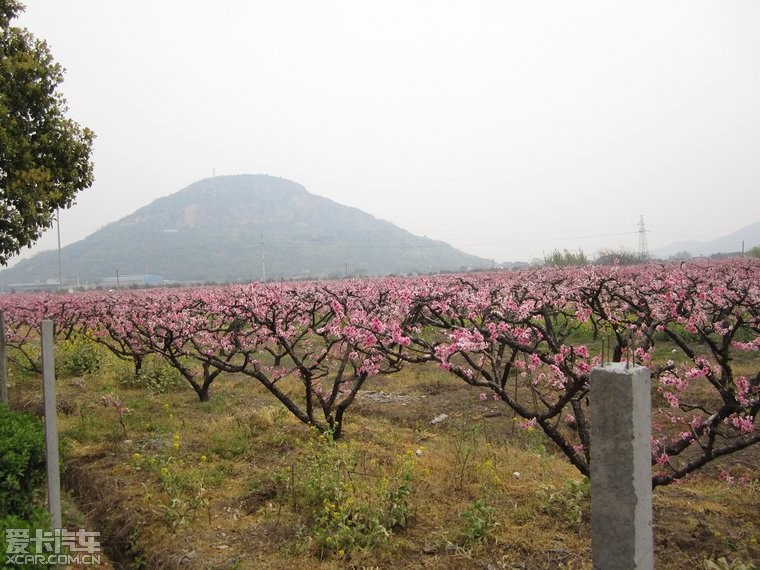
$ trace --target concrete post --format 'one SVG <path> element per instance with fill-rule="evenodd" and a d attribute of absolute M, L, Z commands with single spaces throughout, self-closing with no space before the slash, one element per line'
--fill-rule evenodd
<path fill-rule="evenodd" d="M 0 310 L 0 403 L 8 403 L 7 360 L 6 352 L 5 333 L 4 310 Z"/>
<path fill-rule="evenodd" d="M 55 388 L 54 335 L 54 326 L 52 320 L 42 320 L 42 327 L 43 390 L 46 450 L 48 493 L 48 499 L 52 528 L 60 529 L 62 525 L 62 520 L 60 494 L 60 473 L 57 424 L 57 410 Z"/>
<path fill-rule="evenodd" d="M 590 377 L 591 457 L 591 531 L 593 568 L 600 570 L 651 570 L 654 566 L 651 472 L 651 399 L 649 370 L 643 367 L 630 367 L 625 363 L 614 363 L 593 369 Z"/>

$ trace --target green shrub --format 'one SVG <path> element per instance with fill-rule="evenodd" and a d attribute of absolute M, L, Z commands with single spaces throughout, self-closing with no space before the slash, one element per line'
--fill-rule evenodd
<path fill-rule="evenodd" d="M 460 539 L 462 547 L 469 547 L 487 540 L 492 532 L 498 524 L 494 519 L 493 513 L 495 509 L 480 500 L 476 500 L 471 507 L 462 513 L 463 524 L 460 534 Z"/>
<path fill-rule="evenodd" d="M 541 485 L 539 489 L 539 495 L 542 500 L 545 512 L 558 517 L 573 525 L 577 525 L 589 517 L 590 499 L 590 480 L 584 476 L 582 479 L 568 481 L 563 489 L 558 490 L 550 485 Z"/>
<path fill-rule="evenodd" d="M 358 548 L 370 549 L 387 543 L 392 531 L 404 528 L 409 524 L 412 513 L 411 500 L 413 472 L 413 456 L 408 457 L 389 475 L 373 469 L 365 471 L 366 466 L 361 468 L 355 451 L 348 446 L 336 444 L 330 433 L 313 432 L 305 447 L 301 462 L 290 470 L 277 472 L 273 478 L 281 499 L 290 504 L 292 510 L 306 517 L 308 540 L 315 548 L 317 556 L 322 559 L 331 554 L 341 558 Z"/>
<path fill-rule="evenodd" d="M 165 394 L 172 390 L 173 388 L 184 385 L 185 381 L 179 371 L 160 360 L 156 359 L 147 359 L 140 371 L 139 375 L 129 374 L 124 376 L 121 381 L 122 384 L 129 387 L 138 387 L 149 391 L 154 394 Z"/>
<path fill-rule="evenodd" d="M 41 347 L 38 342 L 25 342 L 19 346 L 7 345 L 7 351 L 8 361 L 19 374 L 22 377 L 36 376 L 42 373 L 42 360 Z"/>
<path fill-rule="evenodd" d="M 6 405 L 0 405 L 0 517 L 15 515 L 23 517 L 31 516 L 34 511 L 34 499 L 45 479 L 45 469 L 44 430 L 41 422 L 36 418 L 27 414 L 11 411 Z"/>
<path fill-rule="evenodd" d="M 5 561 L 8 548 L 8 544 L 5 538 L 7 529 L 24 529 L 28 530 L 29 536 L 33 538 L 37 529 L 50 529 L 49 514 L 45 509 L 39 507 L 31 510 L 31 512 L 23 518 L 15 515 L 9 515 L 0 517 L 0 560 Z M 36 563 L 31 564 L 13 565 L 14 570 L 37 570 L 41 568 L 50 568 L 53 566 L 43 565 Z M 29 542 L 26 551 L 29 554 L 51 554 L 48 552 L 43 552 L 38 550 L 34 542 Z"/>
<path fill-rule="evenodd" d="M 76 336 L 71 339 L 56 342 L 55 348 L 56 354 L 56 374 L 60 376 L 81 376 L 87 374 L 94 374 L 100 371 L 102 362 L 102 354 L 100 348 L 96 343 L 84 336 Z"/>

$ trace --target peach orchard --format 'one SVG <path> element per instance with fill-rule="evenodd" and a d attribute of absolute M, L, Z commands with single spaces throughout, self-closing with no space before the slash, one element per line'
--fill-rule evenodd
<path fill-rule="evenodd" d="M 423 363 L 433 363 L 506 407 L 523 428 L 539 428 L 581 473 L 589 475 L 589 375 L 592 368 L 608 361 L 628 361 L 650 367 L 653 380 L 653 486 L 668 484 L 725 455 L 760 442 L 757 416 L 760 404 L 760 266 L 756 259 L 623 267 L 587 267 L 327 282 L 254 284 L 208 288 L 139 290 L 50 295 L 10 295 L 2 297 L 10 359 L 20 369 L 40 371 L 38 327 L 44 317 L 54 321 L 57 339 L 83 338 L 104 346 L 118 358 L 131 362 L 138 376 L 148 355 L 155 355 L 177 370 L 203 401 L 209 400 L 212 383 L 223 373 L 242 373 L 262 386 L 303 423 L 341 437 L 347 412 L 369 378 Z"/>

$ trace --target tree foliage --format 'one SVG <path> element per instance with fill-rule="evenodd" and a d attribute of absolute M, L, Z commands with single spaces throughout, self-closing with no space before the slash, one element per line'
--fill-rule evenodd
<path fill-rule="evenodd" d="M 585 265 L 588 263 L 587 257 L 581 248 L 577 252 L 573 252 L 566 249 L 560 250 L 555 248 L 550 255 L 545 256 L 545 261 L 547 265 L 558 267 L 580 266 Z"/>
<path fill-rule="evenodd" d="M 645 263 L 648 259 L 642 259 L 639 254 L 622 248 L 618 249 L 603 249 L 598 252 L 596 260 L 596 264 L 601 265 L 620 265 L 624 266 Z"/>
<path fill-rule="evenodd" d="M 36 328 L 44 317 L 53 320 L 60 343 L 78 336 L 107 345 L 115 354 L 133 361 L 136 369 L 152 353 L 183 375 L 202 401 L 209 399 L 209 388 L 220 371 L 248 376 L 273 395 L 300 421 L 338 439 L 347 413 L 370 378 L 419 363 L 433 363 L 481 391 L 480 399 L 501 402 L 512 414 L 515 424 L 527 430 L 540 429 L 584 476 L 590 473 L 589 377 L 592 369 L 607 361 L 641 363 L 649 367 L 653 380 L 652 445 L 653 485 L 665 485 L 689 475 L 710 462 L 760 443 L 760 359 L 760 261 L 737 258 L 723 261 L 600 267 L 543 268 L 521 271 L 367 280 L 259 284 L 201 289 L 155 290 L 73 295 L 9 295 L 0 297 L 0 306 L 5 312 L 6 342 L 13 360 L 39 370 Z"/>
<path fill-rule="evenodd" d="M 45 458 L 43 425 L 34 417 L 11 410 L 3 403 L 0 407 L 0 478 L 0 518 L 12 515 L 27 517 L 33 515 L 35 496 L 45 479 Z"/>
<path fill-rule="evenodd" d="M 9 24 L 24 8 L 17 0 L 0 0 L 0 263 L 6 264 L 9 258 L 38 239 L 44 230 L 51 227 L 57 209 L 71 207 L 77 192 L 91 186 L 93 179 L 93 165 L 90 158 L 94 133 L 66 117 L 67 107 L 65 99 L 57 89 L 63 80 L 63 68 L 55 62 L 45 42 L 34 38 L 28 31 Z"/>

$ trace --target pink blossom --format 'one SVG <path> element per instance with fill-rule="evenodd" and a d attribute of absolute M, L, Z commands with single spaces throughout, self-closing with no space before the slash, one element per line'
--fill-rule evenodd
<path fill-rule="evenodd" d="M 756 351 L 760 350 L 760 335 L 753 340 L 749 342 L 745 342 L 735 341 L 731 343 L 733 347 L 743 351 Z"/>
<path fill-rule="evenodd" d="M 736 480 L 735 481 L 735 477 L 731 476 L 728 472 L 722 469 L 720 469 L 718 475 L 718 479 L 730 485 L 734 484 Z"/>
<path fill-rule="evenodd" d="M 588 358 L 589 356 L 588 348 L 586 345 L 582 345 L 577 347 L 574 349 L 575 354 L 583 358 Z"/>
<path fill-rule="evenodd" d="M 671 408 L 677 408 L 680 406 L 680 402 L 678 397 L 674 394 L 669 392 L 664 392 L 663 395 L 664 397 L 668 402 Z"/>
<path fill-rule="evenodd" d="M 656 463 L 661 466 L 666 464 L 670 459 L 669 455 L 663 452 L 656 456 Z"/>
<path fill-rule="evenodd" d="M 525 420 L 520 424 L 520 428 L 529 430 L 535 428 L 538 424 L 538 423 L 536 418 L 531 418 L 526 420 Z"/>
<path fill-rule="evenodd" d="M 738 376 L 734 381 L 736 388 L 736 395 L 737 399 L 741 405 L 745 406 L 749 406 L 750 402 L 747 396 L 749 392 L 750 384 L 746 376 Z"/>
<path fill-rule="evenodd" d="M 709 372 L 709 369 L 708 369 L 694 367 L 687 370 L 686 373 L 687 378 L 691 379 L 695 379 L 706 376 Z"/>
<path fill-rule="evenodd" d="M 731 423 L 735 428 L 739 430 L 741 434 L 746 434 L 751 433 L 754 429 L 754 423 L 751 417 L 734 415 L 731 419 Z"/>
<path fill-rule="evenodd" d="M 590 373 L 592 367 L 589 363 L 585 362 L 577 362 L 574 367 L 574 371 L 579 375 L 586 375 Z"/>
<path fill-rule="evenodd" d="M 651 362 L 652 354 L 651 352 L 646 351 L 642 348 L 638 346 L 634 352 L 636 359 L 644 364 L 648 364 Z"/>
<path fill-rule="evenodd" d="M 589 308 L 583 307 L 578 309 L 576 312 L 576 317 L 579 322 L 583 323 L 588 321 L 593 311 Z"/>

